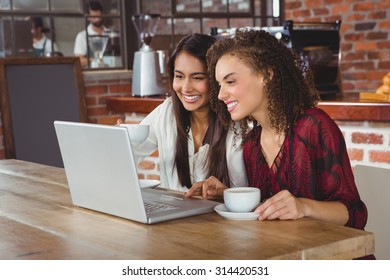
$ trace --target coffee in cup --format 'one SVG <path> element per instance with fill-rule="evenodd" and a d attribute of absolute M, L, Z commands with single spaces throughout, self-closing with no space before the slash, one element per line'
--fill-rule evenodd
<path fill-rule="evenodd" d="M 250 212 L 254 211 L 256 207 L 260 204 L 260 199 L 261 197 L 259 188 L 247 187 L 235 187 L 233 188 L 229 188 L 224 191 L 224 202 L 227 209 L 232 212 Z"/>

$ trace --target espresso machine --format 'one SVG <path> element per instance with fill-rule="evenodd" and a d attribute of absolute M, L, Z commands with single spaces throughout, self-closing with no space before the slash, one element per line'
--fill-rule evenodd
<path fill-rule="evenodd" d="M 329 22 L 294 22 L 290 20 L 284 22 L 284 26 L 256 27 L 244 27 L 244 29 L 264 30 L 274 36 L 288 48 L 293 49 L 303 60 L 304 64 L 312 71 L 315 85 L 322 100 L 328 100 L 335 99 L 337 95 L 342 94 L 342 88 L 339 76 L 340 71 L 339 67 L 340 61 L 340 38 L 339 33 L 341 21 Z M 212 26 L 210 34 L 219 40 L 225 37 L 234 37 L 237 28 L 229 28 L 223 29 Z"/>
<path fill-rule="evenodd" d="M 157 26 L 160 18 L 160 14 L 139 14 L 131 16 L 138 34 L 142 45 L 139 51 L 136 51 L 134 55 L 132 79 L 132 95 L 144 97 L 144 96 L 159 95 L 165 93 L 166 91 L 162 85 L 162 77 L 160 71 L 158 53 L 151 48 L 150 44 L 156 32 Z"/>
<path fill-rule="evenodd" d="M 342 89 L 339 77 L 340 51 L 340 39 L 339 32 L 342 21 L 328 22 L 295 22 L 289 20 L 284 22 L 283 26 L 266 27 L 262 29 L 268 32 L 284 43 L 287 47 L 291 48 L 300 55 L 307 67 L 312 70 L 315 86 L 322 100 L 330 100 L 336 98 L 336 96 L 342 93 Z"/>

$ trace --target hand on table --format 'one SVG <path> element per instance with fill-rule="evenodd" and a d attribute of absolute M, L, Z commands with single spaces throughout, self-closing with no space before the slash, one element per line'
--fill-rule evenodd
<path fill-rule="evenodd" d="M 210 177 L 204 181 L 198 182 L 194 184 L 193 185 L 188 192 L 185 193 L 185 197 L 196 196 L 201 196 L 206 199 L 213 200 L 222 200 L 223 198 L 223 191 L 228 188 L 227 187 L 215 177 L 213 176 Z"/>
<path fill-rule="evenodd" d="M 304 217 L 304 206 L 302 202 L 297 197 L 293 196 L 290 192 L 286 190 L 282 190 L 267 200 L 255 209 L 255 212 L 260 214 L 258 220 L 269 220 L 278 219 L 282 220 L 291 219 L 296 219 Z"/>

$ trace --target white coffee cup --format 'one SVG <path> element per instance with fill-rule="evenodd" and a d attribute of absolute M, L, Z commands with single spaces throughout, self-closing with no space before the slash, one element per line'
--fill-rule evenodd
<path fill-rule="evenodd" d="M 130 139 L 132 143 L 141 143 L 144 141 L 145 141 L 149 134 L 149 125 L 133 124 L 120 124 L 120 126 L 126 127 L 129 133 Z"/>
<path fill-rule="evenodd" d="M 235 187 L 233 188 L 229 188 L 224 191 L 224 202 L 227 209 L 232 212 L 250 212 L 254 211 L 256 207 L 260 204 L 260 200 L 261 196 L 259 188 L 247 187 Z"/>

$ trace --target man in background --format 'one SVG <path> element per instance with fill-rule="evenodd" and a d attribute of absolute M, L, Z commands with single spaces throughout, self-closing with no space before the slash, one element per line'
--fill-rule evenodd
<path fill-rule="evenodd" d="M 103 8 L 101 4 L 97 1 L 90 1 L 87 5 L 87 10 L 89 15 L 88 20 L 89 24 L 86 30 L 84 30 L 78 33 L 75 40 L 74 51 L 74 56 L 80 57 L 81 65 L 84 67 L 88 66 L 88 57 L 92 57 L 92 54 L 88 54 L 87 36 L 99 35 L 103 35 L 106 30 L 108 32 L 110 30 L 103 25 L 103 18 L 101 17 L 103 13 Z"/>

